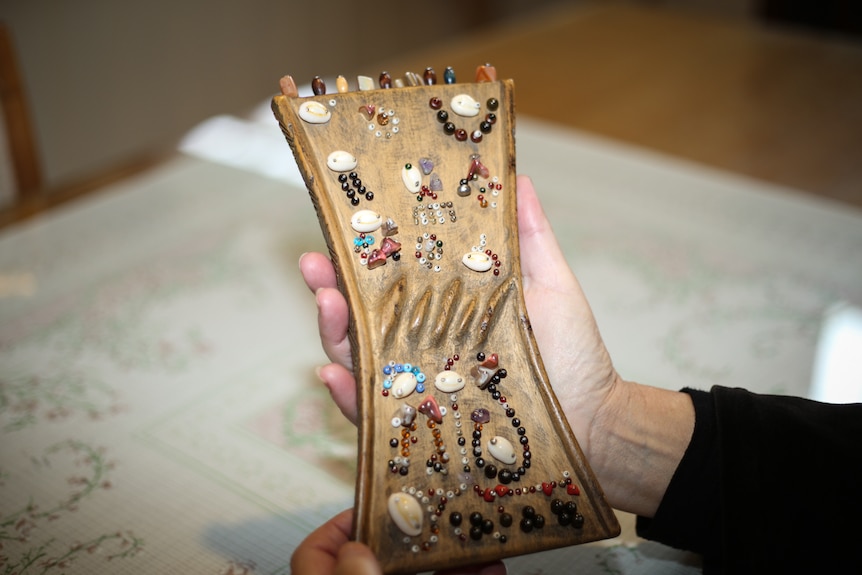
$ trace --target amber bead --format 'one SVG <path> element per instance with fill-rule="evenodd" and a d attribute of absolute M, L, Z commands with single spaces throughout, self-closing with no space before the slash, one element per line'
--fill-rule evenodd
<path fill-rule="evenodd" d="M 315 76 L 312 81 L 311 86 L 312 90 L 315 95 L 322 95 L 326 93 L 326 87 L 324 82 L 319 76 Z"/>
<path fill-rule="evenodd" d="M 423 73 L 423 80 L 426 85 L 437 85 L 437 76 L 435 71 L 431 67 L 427 67 Z"/>
<path fill-rule="evenodd" d="M 477 67 L 476 74 L 476 83 L 489 82 L 493 82 L 497 80 L 497 76 L 495 67 L 491 65 L 486 63 L 487 64 Z"/>
<path fill-rule="evenodd" d="M 382 71 L 379 77 L 379 84 L 380 88 L 384 89 L 388 89 L 392 87 L 392 81 L 391 77 L 389 73 L 385 71 Z"/>

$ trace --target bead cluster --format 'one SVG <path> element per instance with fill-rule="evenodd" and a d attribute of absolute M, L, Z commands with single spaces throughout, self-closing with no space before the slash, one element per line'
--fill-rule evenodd
<path fill-rule="evenodd" d="M 413 219 L 415 225 L 426 225 L 445 224 L 448 220 L 452 223 L 457 222 L 457 213 L 451 201 L 444 202 L 435 202 L 425 205 L 421 204 L 414 206 L 412 211 Z"/>
<path fill-rule="evenodd" d="M 353 171 L 348 174 L 342 172 L 338 176 L 338 180 L 341 185 L 341 189 L 345 192 L 346 197 L 350 200 L 351 205 L 355 206 L 359 205 L 361 196 L 371 202 L 374 198 L 374 193 L 366 188 L 359 176 L 357 172 Z"/>
<path fill-rule="evenodd" d="M 437 238 L 436 234 L 427 233 L 417 237 L 415 256 L 420 266 L 439 273 L 442 269 L 438 262 L 443 258 L 443 241 Z"/>
<path fill-rule="evenodd" d="M 475 143 L 480 143 L 484 136 L 491 133 L 494 125 L 497 121 L 497 117 L 495 113 L 499 106 L 499 102 L 494 98 L 487 99 L 486 106 L 489 111 L 484 118 L 479 124 L 478 128 L 468 133 L 465 129 L 457 127 L 450 119 L 450 114 L 442 108 L 443 104 L 441 98 L 434 96 L 429 101 L 429 105 L 431 109 L 436 111 L 436 117 L 438 122 L 442 124 L 443 132 L 447 135 L 453 136 L 457 141 L 462 142 L 469 140 Z"/>
<path fill-rule="evenodd" d="M 363 105 L 359 107 L 359 111 L 369 122 L 367 126 L 368 131 L 378 138 L 383 137 L 390 139 L 400 131 L 399 125 L 400 121 L 393 109 L 377 111 L 376 106 L 372 105 Z"/>
<path fill-rule="evenodd" d="M 415 376 L 416 382 L 415 391 L 418 393 L 424 393 L 425 387 L 426 376 L 417 365 L 415 366 L 410 363 L 397 363 L 391 360 L 382 370 L 385 377 L 382 385 L 383 389 L 382 396 L 388 396 L 391 389 L 397 376 L 402 373 L 411 373 Z"/>

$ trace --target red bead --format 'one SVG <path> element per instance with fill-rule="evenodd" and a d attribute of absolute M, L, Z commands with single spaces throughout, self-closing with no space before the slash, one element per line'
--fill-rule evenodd
<path fill-rule="evenodd" d="M 494 268 L 493 273 L 495 276 L 499 276 L 499 269 L 495 269 Z"/>
<path fill-rule="evenodd" d="M 455 361 L 459 361 L 460 358 L 458 354 L 455 354 L 453 357 L 453 358 Z"/>
<path fill-rule="evenodd" d="M 468 137 L 467 132 L 463 129 L 457 129 L 454 134 L 456 140 L 461 141 L 466 141 L 467 137 Z"/>
<path fill-rule="evenodd" d="M 388 397 L 389 395 L 389 391 L 387 389 L 383 389 L 385 390 L 382 390 L 382 394 L 384 397 Z"/>
<path fill-rule="evenodd" d="M 442 106 L 442 102 L 440 98 L 438 97 L 432 97 L 429 102 L 430 107 L 435 110 L 439 110 Z"/>

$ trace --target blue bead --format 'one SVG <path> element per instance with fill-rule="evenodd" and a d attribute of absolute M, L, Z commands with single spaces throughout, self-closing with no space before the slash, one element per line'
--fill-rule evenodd
<path fill-rule="evenodd" d="M 403 366 L 404 372 L 409 372 L 413 370 L 413 368 L 412 364 L 408 363 L 403 364 Z"/>
<path fill-rule="evenodd" d="M 391 366 L 388 365 L 383 367 L 383 372 L 385 375 L 389 375 L 392 373 L 392 369 Z"/>
<path fill-rule="evenodd" d="M 398 373 L 402 373 L 404 370 L 404 368 L 402 364 L 396 364 L 395 367 L 395 372 Z"/>
<path fill-rule="evenodd" d="M 418 366 L 414 366 L 416 367 L 413 367 L 412 372 L 416 375 L 418 375 L 421 371 L 421 370 Z"/>
<path fill-rule="evenodd" d="M 385 381 L 384 379 L 383 385 L 384 389 L 389 389 L 391 388 L 393 383 L 391 379 L 386 379 Z"/>
<path fill-rule="evenodd" d="M 416 378 L 417 382 L 422 383 L 425 381 L 426 381 L 426 377 L 423 373 L 419 372 L 421 373 L 416 374 Z"/>
<path fill-rule="evenodd" d="M 422 393 L 425 391 L 425 387 L 424 385 L 420 383 L 421 384 L 417 384 L 416 388 L 416 392 L 418 393 Z"/>
<path fill-rule="evenodd" d="M 366 237 L 366 241 L 368 244 L 369 245 L 373 245 L 375 241 L 373 236 L 370 236 L 370 235 Z"/>

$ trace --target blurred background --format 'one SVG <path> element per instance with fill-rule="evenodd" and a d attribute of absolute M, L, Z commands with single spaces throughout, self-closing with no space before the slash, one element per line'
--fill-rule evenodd
<path fill-rule="evenodd" d="M 442 0 L 432 3 L 400 0 L 303 2 L 289 0 L 116 2 L 109 0 L 2 0 L 0 14 L 8 36 L 3 77 L 7 130 L 31 143 L 18 152 L 18 184 L 7 168 L 0 207 L 22 202 L 32 208 L 75 195 L 148 166 L 171 153 L 184 133 L 214 114 L 243 114 L 276 92 L 278 78 L 288 73 L 306 85 L 314 75 L 377 75 L 384 66 L 394 72 L 452 65 L 467 75 L 479 63 L 491 61 L 503 76 L 517 80 L 518 111 L 700 162 L 862 205 L 862 51 L 857 3 L 850 0 L 644 0 L 639 2 Z"/>

